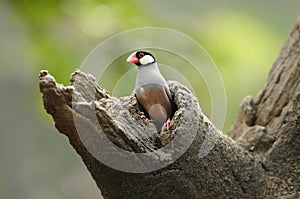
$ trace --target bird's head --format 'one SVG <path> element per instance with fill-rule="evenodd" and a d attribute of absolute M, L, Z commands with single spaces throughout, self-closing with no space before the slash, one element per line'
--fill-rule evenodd
<path fill-rule="evenodd" d="M 155 62 L 155 60 L 154 56 L 150 53 L 146 51 L 138 51 L 133 53 L 127 58 L 127 62 L 130 62 L 136 64 L 138 66 L 142 66 L 150 64 Z"/>

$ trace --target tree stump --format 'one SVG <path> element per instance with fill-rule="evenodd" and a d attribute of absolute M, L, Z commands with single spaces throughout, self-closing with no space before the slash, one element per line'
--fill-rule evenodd
<path fill-rule="evenodd" d="M 271 70 L 266 84 L 255 100 L 249 96 L 244 99 L 228 136 L 218 131 L 214 126 L 202 113 L 195 96 L 184 86 L 174 81 L 168 82 L 176 104 L 178 108 L 171 122 L 170 130 L 163 129 L 158 135 L 154 125 L 141 119 L 139 113 L 139 107 L 134 95 L 121 98 L 112 97 L 103 89 L 97 85 L 95 78 L 88 74 L 78 71 L 71 75 L 71 85 L 65 87 L 57 83 L 53 77 L 46 71 L 41 71 L 39 83 L 42 94 L 45 110 L 53 117 L 57 130 L 67 136 L 71 144 L 82 159 L 102 193 L 104 198 L 254 198 L 300 198 L 300 40 L 300 17 L 295 27 L 282 49 Z M 122 157 L 122 170 L 113 168 L 106 164 L 105 161 L 118 166 L 118 157 Z M 127 160 L 122 154 L 120 149 L 134 155 Z M 156 161 L 161 162 L 166 165 L 161 168 L 151 165 Z M 93 152 L 106 155 L 104 163 Z M 114 147 L 106 147 L 106 142 L 111 142 Z"/>

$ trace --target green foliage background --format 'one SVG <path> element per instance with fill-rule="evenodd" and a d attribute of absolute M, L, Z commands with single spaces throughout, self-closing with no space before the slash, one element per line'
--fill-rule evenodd
<path fill-rule="evenodd" d="M 283 1 L 278 0 L 270 1 L 199 1 L 195 0 L 189 1 L 172 0 L 134 1 L 60 0 L 30 1 L 20 0 L 0 1 L 0 58 L 1 62 L 0 79 L 1 98 L 0 108 L 1 112 L 0 123 L 0 155 L 1 159 L 0 198 L 28 198 L 33 199 L 46 198 L 98 198 L 99 192 L 80 159 L 68 143 L 67 139 L 57 133 L 50 116 L 44 112 L 38 86 L 38 71 L 45 68 L 60 82 L 67 85 L 70 74 L 78 67 L 89 52 L 100 42 L 114 34 L 128 29 L 153 26 L 173 29 L 185 33 L 200 43 L 208 52 L 218 67 L 223 78 L 227 95 L 227 114 L 224 132 L 228 130 L 234 118 L 240 102 L 247 95 L 255 96 L 264 84 L 271 66 L 285 40 L 288 36 L 294 24 L 299 13 L 300 4 L 299 0 Z M 112 91 L 111 81 L 132 67 L 121 59 L 116 61 L 115 65 L 121 66 L 116 70 L 108 71 L 109 77 L 100 81 L 100 85 Z M 200 78 L 191 81 L 199 81 L 199 91 L 203 92 L 203 96 L 198 96 L 203 111 L 209 116 L 210 112 L 210 99 Z M 128 85 L 123 86 L 131 89 L 133 85 Z"/>

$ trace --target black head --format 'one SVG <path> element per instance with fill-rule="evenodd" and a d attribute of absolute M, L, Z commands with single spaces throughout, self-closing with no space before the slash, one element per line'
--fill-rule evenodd
<path fill-rule="evenodd" d="M 130 62 L 136 64 L 137 66 L 141 66 L 150 64 L 155 62 L 155 60 L 154 56 L 150 53 L 146 51 L 138 51 L 133 53 L 127 58 L 127 62 Z"/>

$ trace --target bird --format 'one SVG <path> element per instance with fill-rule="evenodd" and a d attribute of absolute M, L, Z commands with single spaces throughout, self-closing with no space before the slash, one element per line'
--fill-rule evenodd
<path fill-rule="evenodd" d="M 134 52 L 127 58 L 127 62 L 130 62 L 134 64 L 138 67 L 135 86 L 134 92 L 138 102 L 142 110 L 141 114 L 141 118 L 150 122 L 154 123 L 158 132 L 160 132 L 163 126 L 165 125 L 166 129 L 169 130 L 170 124 L 171 119 L 174 114 L 176 107 L 167 82 L 160 72 L 158 65 L 155 58 L 151 53 L 147 51 L 142 50 L 140 51 Z"/>

